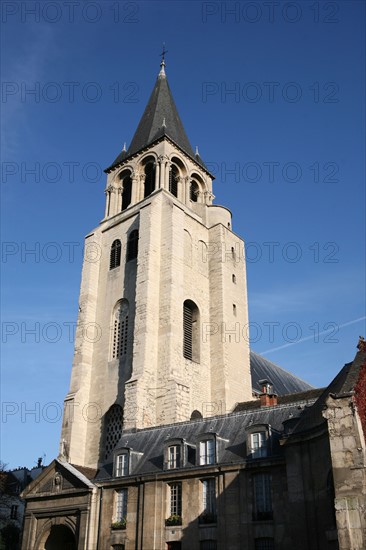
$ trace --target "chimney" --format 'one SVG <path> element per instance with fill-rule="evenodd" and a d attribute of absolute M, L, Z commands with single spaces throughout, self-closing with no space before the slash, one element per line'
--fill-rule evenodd
<path fill-rule="evenodd" d="M 277 394 L 275 394 L 273 390 L 273 386 L 272 382 L 267 379 L 258 380 L 261 387 L 261 392 L 260 397 L 261 407 L 268 406 L 273 406 L 277 405 Z"/>

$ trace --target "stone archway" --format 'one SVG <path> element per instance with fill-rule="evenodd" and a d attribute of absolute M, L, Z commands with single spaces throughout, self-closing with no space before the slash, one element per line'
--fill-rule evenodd
<path fill-rule="evenodd" d="M 77 547 L 74 534 L 70 528 L 64 525 L 52 525 L 50 532 L 44 545 L 44 550 L 77 550 Z"/>

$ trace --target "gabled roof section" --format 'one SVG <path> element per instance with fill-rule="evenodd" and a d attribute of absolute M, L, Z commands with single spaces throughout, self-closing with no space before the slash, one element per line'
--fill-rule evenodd
<path fill-rule="evenodd" d="M 253 391 L 261 392 L 260 380 L 267 379 L 271 381 L 275 393 L 280 396 L 310 390 L 314 388 L 311 385 L 294 375 L 290 373 L 263 357 L 252 351 L 250 351 L 250 361 L 252 384 Z"/>
<path fill-rule="evenodd" d="M 163 137 L 167 137 L 177 146 L 193 160 L 207 170 L 200 156 L 195 154 L 184 129 L 183 124 L 178 113 L 165 73 L 165 62 L 161 62 L 161 69 L 146 107 L 130 145 L 127 151 L 122 151 L 115 160 L 110 167 L 106 169 L 107 172 L 117 166 L 127 158 L 132 156 Z"/>
<path fill-rule="evenodd" d="M 47 467 L 43 469 L 42 473 L 28 485 L 21 494 L 22 498 L 30 497 L 41 494 L 49 493 L 53 491 L 53 479 L 56 473 L 58 473 L 66 480 L 64 489 L 68 490 L 73 489 L 86 489 L 90 490 L 94 488 L 94 484 L 89 480 L 95 477 L 97 470 L 92 470 L 88 468 L 83 468 L 78 466 L 74 466 L 62 459 L 54 459 Z"/>

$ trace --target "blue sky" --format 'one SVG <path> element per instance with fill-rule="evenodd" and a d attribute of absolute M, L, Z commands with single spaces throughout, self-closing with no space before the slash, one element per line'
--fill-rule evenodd
<path fill-rule="evenodd" d="M 68 390 L 73 353 L 73 326 L 76 321 L 84 236 L 104 217 L 104 170 L 131 139 L 156 79 L 163 40 L 168 51 L 166 58 L 168 80 L 189 138 L 216 177 L 214 184 L 215 202 L 229 207 L 233 213 L 233 228 L 246 242 L 251 348 L 316 386 L 326 386 L 343 365 L 353 358 L 359 334 L 365 335 L 365 192 L 365 80 L 365 5 L 362 1 L 320 2 L 75 2 L 73 7 L 62 2 L 2 2 L 2 10 L 2 366 L 2 459 L 10 467 L 33 466 L 40 455 L 48 462 L 57 454 L 63 399 Z"/>

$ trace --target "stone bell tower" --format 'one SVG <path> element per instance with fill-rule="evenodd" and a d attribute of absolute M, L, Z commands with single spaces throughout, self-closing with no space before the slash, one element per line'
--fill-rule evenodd
<path fill-rule="evenodd" d="M 80 293 L 79 314 L 70 389 L 66 397 L 60 451 L 70 463 L 93 467 L 103 462 L 117 443 L 123 429 L 142 428 L 230 412 L 235 404 L 252 398 L 248 339 L 244 334 L 248 323 L 246 282 L 243 241 L 232 231 L 231 212 L 226 207 L 213 205 L 212 176 L 198 154 L 193 152 L 176 108 L 167 80 L 164 59 L 153 90 L 128 150 L 124 149 L 107 171 L 105 216 L 97 228 L 87 235 Z"/>

